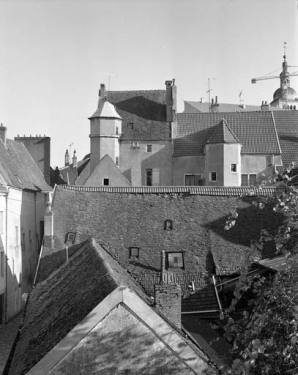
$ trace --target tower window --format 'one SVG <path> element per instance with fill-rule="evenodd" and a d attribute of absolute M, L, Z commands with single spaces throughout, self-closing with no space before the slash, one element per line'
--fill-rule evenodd
<path fill-rule="evenodd" d="M 152 145 L 147 145 L 147 152 L 152 152 Z"/>
<path fill-rule="evenodd" d="M 231 172 L 237 172 L 237 164 L 231 164 Z"/>
<path fill-rule="evenodd" d="M 103 181 L 103 185 L 105 186 L 109 186 L 109 178 L 104 178 Z"/>
<path fill-rule="evenodd" d="M 116 133 L 117 136 L 119 133 L 119 128 L 117 126 L 115 131 Z"/>

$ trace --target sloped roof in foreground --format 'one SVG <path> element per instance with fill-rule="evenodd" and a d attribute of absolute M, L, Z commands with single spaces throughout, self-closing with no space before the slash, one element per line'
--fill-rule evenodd
<path fill-rule="evenodd" d="M 35 288 L 31 293 L 19 339 L 18 339 L 9 368 L 4 372 L 11 375 L 34 374 L 46 374 L 68 354 L 89 332 L 117 306 L 121 305 L 120 310 L 112 315 L 116 320 L 119 313 L 132 314 L 152 330 L 159 339 L 172 349 L 170 353 L 178 362 L 182 362 L 183 374 L 199 373 L 208 367 L 208 358 L 199 349 L 189 342 L 167 320 L 148 306 L 153 303 L 122 267 L 97 244 L 93 240 L 89 240 L 79 249 L 71 259 Z M 102 335 L 106 339 L 96 344 L 103 347 L 108 344 L 107 336 Z M 113 324 L 108 318 L 108 324 Z M 125 346 L 125 337 L 123 342 Z"/>

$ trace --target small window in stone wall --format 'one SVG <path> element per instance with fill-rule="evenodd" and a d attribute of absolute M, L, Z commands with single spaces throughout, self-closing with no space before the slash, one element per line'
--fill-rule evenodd
<path fill-rule="evenodd" d="M 72 245 L 75 241 L 76 235 L 76 233 L 72 232 L 68 232 L 66 235 L 66 236 L 65 242 L 72 243 Z"/>
<path fill-rule="evenodd" d="M 184 256 L 183 252 L 170 252 L 166 253 L 166 268 L 170 270 L 171 269 L 184 269 Z"/>
<path fill-rule="evenodd" d="M 130 259 L 139 258 L 139 247 L 130 247 L 129 250 L 129 257 Z"/>
<path fill-rule="evenodd" d="M 171 220 L 165 220 L 164 225 L 164 229 L 167 230 L 172 230 L 173 228 L 173 221 Z"/>
<path fill-rule="evenodd" d="M 129 122 L 127 125 L 128 130 L 129 129 L 133 129 L 133 122 Z"/>

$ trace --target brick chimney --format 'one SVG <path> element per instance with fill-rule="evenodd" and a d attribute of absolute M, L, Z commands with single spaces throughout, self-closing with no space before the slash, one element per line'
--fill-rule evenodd
<path fill-rule="evenodd" d="M 0 138 L 6 147 L 6 133 L 7 129 L 1 122 L 0 129 Z"/>
<path fill-rule="evenodd" d="M 264 111 L 269 111 L 269 103 L 268 105 L 267 101 L 263 102 L 265 101 L 262 101 L 261 110 Z"/>
<path fill-rule="evenodd" d="M 100 87 L 99 95 L 102 100 L 104 100 L 106 95 L 105 84 L 101 84 Z"/>
<path fill-rule="evenodd" d="M 77 167 L 77 162 L 76 151 L 75 149 L 73 154 L 72 161 L 72 165 L 74 168 Z"/>
<path fill-rule="evenodd" d="M 161 272 L 161 283 L 154 286 L 155 300 L 155 304 L 156 308 L 162 312 L 167 318 L 179 328 L 181 328 L 181 289 L 180 285 L 174 283 L 174 277 L 173 273 L 167 271 L 165 267 L 165 259 L 166 255 L 165 251 L 162 251 L 161 256 L 162 267 Z"/>
<path fill-rule="evenodd" d="M 68 149 L 66 149 L 65 156 L 65 166 L 68 166 L 69 164 L 69 154 Z"/>
<path fill-rule="evenodd" d="M 212 98 L 211 108 L 211 112 L 219 112 L 219 104 L 217 99 L 217 95 L 215 98 L 215 102 Z"/>

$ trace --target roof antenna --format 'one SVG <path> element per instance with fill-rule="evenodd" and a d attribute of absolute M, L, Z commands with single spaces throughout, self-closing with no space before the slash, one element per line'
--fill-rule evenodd
<path fill-rule="evenodd" d="M 107 75 L 108 75 L 109 79 L 108 77 L 108 91 L 110 91 L 110 84 L 111 76 L 117 76 L 117 74 L 113 73 L 105 72 L 103 71 L 101 72 Z"/>
<path fill-rule="evenodd" d="M 288 43 L 284 42 L 284 57 L 283 55 L 284 61 L 286 61 L 286 44 Z"/>

